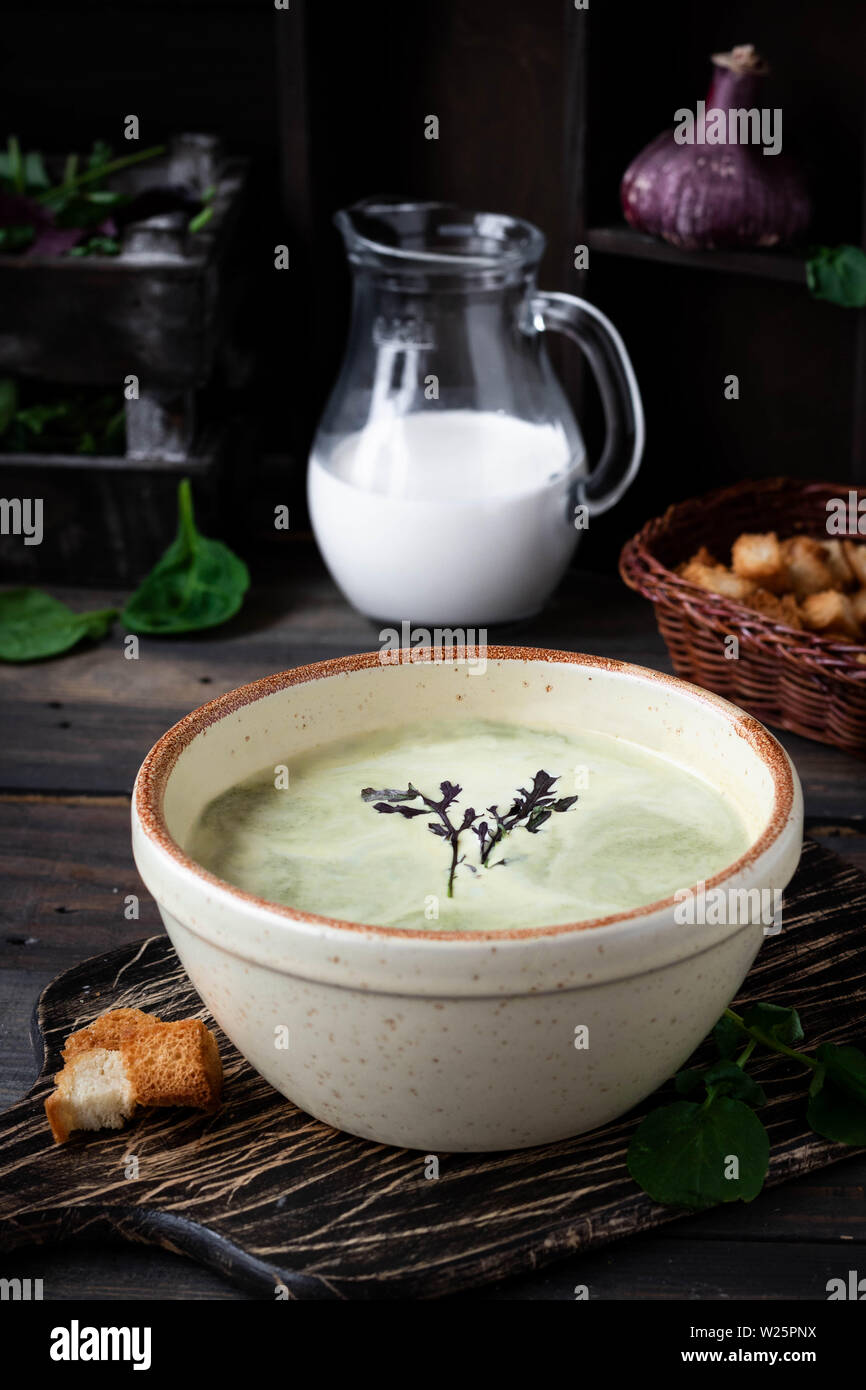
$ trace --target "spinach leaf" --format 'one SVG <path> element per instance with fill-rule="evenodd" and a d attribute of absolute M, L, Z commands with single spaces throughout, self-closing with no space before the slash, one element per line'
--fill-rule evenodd
<path fill-rule="evenodd" d="M 749 1106 L 728 1096 L 713 1096 L 702 1104 L 682 1100 L 653 1111 L 638 1126 L 627 1152 L 627 1165 L 632 1178 L 658 1203 L 701 1209 L 722 1202 L 751 1201 L 761 1190 L 770 1160 L 768 1132 Z"/>
<path fill-rule="evenodd" d="M 200 536 L 194 521 L 190 481 L 184 478 L 178 489 L 179 520 L 177 537 L 126 605 L 121 618 L 131 632 L 153 634 L 172 634 L 208 628 L 225 622 L 240 609 L 250 581 L 246 564 L 223 543 Z"/>
<path fill-rule="evenodd" d="M 45 593 L 32 588 L 21 588 L 0 593 L 0 660 L 11 662 L 27 662 L 57 655 L 71 648 L 84 638 L 95 640 L 105 635 L 117 613 L 116 609 L 99 610 L 87 613 L 75 613 L 64 604 Z"/>
<path fill-rule="evenodd" d="M 727 1095 L 752 1106 L 760 1106 L 766 1103 L 766 1097 L 760 1085 L 733 1060 L 721 1059 L 705 1069 L 684 1069 L 675 1076 L 675 1087 L 679 1095 L 687 1095 L 704 1086 L 708 1096 Z"/>
<path fill-rule="evenodd" d="M 866 1145 L 866 1057 L 857 1047 L 823 1044 L 817 1049 L 816 1056 L 819 1064 L 810 1087 L 807 1117 L 810 1127 L 823 1137 L 848 1145 Z"/>
<path fill-rule="evenodd" d="M 774 1047 L 778 1043 L 791 1047 L 803 1040 L 804 1036 L 801 1022 L 796 1009 L 768 1003 L 757 1003 L 744 1010 L 742 1018 L 743 1025 L 750 1031 L 752 1037 L 770 1047 Z"/>
<path fill-rule="evenodd" d="M 861 308 L 866 306 L 866 253 L 855 245 L 841 245 L 837 247 L 816 247 L 807 262 L 806 267 L 808 288 L 814 297 L 845 307 Z"/>

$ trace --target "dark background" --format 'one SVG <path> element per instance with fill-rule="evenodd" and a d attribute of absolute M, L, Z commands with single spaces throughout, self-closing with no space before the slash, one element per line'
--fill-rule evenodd
<path fill-rule="evenodd" d="M 741 477 L 781 474 L 863 480 L 866 430 L 866 315 L 811 300 L 805 287 L 801 253 L 768 253 L 785 259 L 787 280 L 723 268 L 713 252 L 659 261 L 599 250 L 595 229 L 622 225 L 617 186 L 628 160 L 672 119 L 672 111 L 707 94 L 710 52 L 753 41 L 774 66 L 773 104 L 783 104 L 785 150 L 799 150 L 810 176 L 816 209 L 812 235 L 816 243 L 864 242 L 864 7 L 855 0 L 832 0 L 818 7 L 775 0 L 718 7 L 663 7 L 594 0 L 588 12 L 575 11 L 571 0 L 476 0 L 463 4 L 421 6 L 385 0 L 356 5 L 294 0 L 286 13 L 268 1 L 156 0 L 121 7 L 98 0 L 69 3 L 10 4 L 0 35 L 0 132 L 16 131 L 26 148 L 88 148 L 95 136 L 118 140 L 124 114 L 137 113 L 144 145 L 185 129 L 214 130 L 253 166 L 242 252 L 246 291 L 241 335 L 256 361 L 250 384 L 231 406 L 257 426 L 258 455 L 238 457 L 242 500 L 223 519 L 230 537 L 264 566 L 273 538 L 273 500 L 301 502 L 306 449 L 343 349 L 348 285 L 332 212 L 360 197 L 381 191 L 446 199 L 529 217 L 548 235 L 541 286 L 583 293 L 611 316 L 626 340 L 644 396 L 648 442 L 641 476 L 621 507 L 598 522 L 579 553 L 578 565 L 612 570 L 621 541 L 671 501 Z M 580 414 L 594 454 L 601 433 L 590 391 Z M 556 343 L 557 362 L 574 392 L 581 386 L 579 370 Z M 588 275 L 573 270 L 573 246 L 586 240 L 591 248 Z M 272 247 L 282 241 L 291 247 L 291 271 L 275 272 Z M 740 378 L 740 401 L 725 401 L 722 382 L 729 372 Z M 440 140 L 424 139 L 424 117 L 439 115 Z"/>

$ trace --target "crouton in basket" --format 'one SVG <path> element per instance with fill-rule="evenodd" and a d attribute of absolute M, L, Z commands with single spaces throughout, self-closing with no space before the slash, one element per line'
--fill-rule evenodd
<path fill-rule="evenodd" d="M 803 626 L 797 601 L 791 594 L 778 595 L 759 588 L 747 600 L 749 607 L 781 624 L 800 630 Z"/>
<path fill-rule="evenodd" d="M 813 594 L 804 599 L 800 607 L 804 625 L 809 630 L 821 633 L 833 633 L 856 641 L 860 635 L 860 627 L 850 599 L 847 595 L 835 590 L 829 590 L 824 592 Z"/>
<path fill-rule="evenodd" d="M 786 573 L 782 550 L 775 531 L 764 534 L 742 533 L 732 545 L 732 568 L 737 575 L 772 593 L 782 592 L 786 584 Z"/>
<path fill-rule="evenodd" d="M 825 558 L 832 575 L 834 588 L 848 590 L 856 586 L 856 576 L 847 556 L 842 543 L 839 539 L 828 539 L 824 544 Z"/>
<path fill-rule="evenodd" d="M 842 547 L 846 558 L 855 575 L 858 584 L 862 587 L 866 587 L 866 542 L 857 542 L 847 539 L 842 542 Z"/>
<path fill-rule="evenodd" d="M 680 567 L 679 572 L 684 579 L 706 590 L 741 602 L 748 599 L 755 587 L 753 583 L 737 575 L 733 574 L 722 565 L 709 566 L 695 559 Z"/>
<path fill-rule="evenodd" d="M 190 1019 L 172 1024 L 137 1010 L 124 1009 L 109 1012 L 69 1037 L 63 1052 L 65 1065 L 55 1078 L 56 1089 L 44 1104 L 55 1142 L 65 1142 L 74 1130 L 120 1128 L 138 1106 L 175 1106 L 212 1110 L 218 1107 L 222 1081 L 222 1066 L 215 1038 L 200 1020 Z"/>
<path fill-rule="evenodd" d="M 833 575 L 826 558 L 824 544 L 805 536 L 798 536 L 782 543 L 786 577 L 785 588 L 792 590 L 798 599 L 833 588 Z"/>

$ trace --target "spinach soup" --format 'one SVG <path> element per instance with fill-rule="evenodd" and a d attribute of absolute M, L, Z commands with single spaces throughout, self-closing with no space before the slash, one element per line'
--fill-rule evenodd
<path fill-rule="evenodd" d="M 593 919 L 651 903 L 718 873 L 746 851 L 750 837 L 735 808 L 704 780 L 659 755 L 622 739 L 589 731 L 578 735 L 478 720 L 395 728 L 320 746 L 281 767 L 269 768 L 232 787 L 205 806 L 187 846 L 192 857 L 222 880 L 265 899 L 321 915 L 384 927 L 439 931 L 507 930 Z"/>

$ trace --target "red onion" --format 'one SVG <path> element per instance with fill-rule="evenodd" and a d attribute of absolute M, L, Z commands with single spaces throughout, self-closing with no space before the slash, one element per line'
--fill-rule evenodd
<path fill-rule="evenodd" d="M 781 140 L 781 111 L 760 106 L 762 79 L 768 70 L 751 45 L 742 45 L 727 54 L 713 55 L 714 75 L 706 103 L 699 103 L 691 131 L 684 111 L 677 113 L 677 126 L 653 140 L 630 164 L 621 183 L 621 201 L 626 220 L 635 228 L 684 248 L 769 247 L 791 241 L 806 229 L 811 215 L 810 200 L 798 169 L 781 153 L 763 153 Z M 763 136 L 758 143 L 739 143 L 736 135 L 750 129 L 753 139 L 763 118 Z M 728 112 L 738 113 L 742 126 L 732 131 Z M 692 136 L 693 143 L 677 143 L 677 132 L 682 141 Z M 749 113 L 758 124 L 748 127 Z"/>

